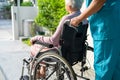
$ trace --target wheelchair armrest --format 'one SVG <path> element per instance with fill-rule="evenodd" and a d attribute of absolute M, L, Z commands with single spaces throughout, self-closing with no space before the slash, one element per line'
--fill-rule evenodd
<path fill-rule="evenodd" d="M 39 44 L 44 46 L 50 48 L 54 47 L 53 44 L 45 43 L 41 42 L 37 40 L 38 41 L 34 41 L 33 44 Z"/>

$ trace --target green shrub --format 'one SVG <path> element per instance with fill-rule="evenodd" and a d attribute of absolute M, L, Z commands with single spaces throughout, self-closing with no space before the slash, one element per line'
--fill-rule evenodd
<path fill-rule="evenodd" d="M 59 22 L 63 15 L 67 14 L 66 13 L 64 0 L 38 0 L 38 7 L 39 11 L 38 15 L 35 20 L 35 23 L 39 25 L 39 26 L 46 27 L 51 31 L 54 32 Z"/>
<path fill-rule="evenodd" d="M 28 1 L 21 3 L 21 6 L 33 6 L 32 2 Z"/>
<path fill-rule="evenodd" d="M 15 6 L 17 6 L 17 2 L 19 1 L 15 0 L 14 0 Z M 20 0 L 20 6 L 23 2 L 23 0 Z"/>
<path fill-rule="evenodd" d="M 5 7 L 4 5 L 4 9 L 7 11 L 10 11 L 11 9 L 11 5 L 7 5 Z"/>

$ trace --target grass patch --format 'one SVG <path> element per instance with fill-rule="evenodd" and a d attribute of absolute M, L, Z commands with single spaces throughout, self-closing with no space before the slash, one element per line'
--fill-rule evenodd
<path fill-rule="evenodd" d="M 31 38 L 24 38 L 26 39 L 22 39 L 22 42 L 28 45 L 29 46 L 31 46 L 30 39 Z"/>

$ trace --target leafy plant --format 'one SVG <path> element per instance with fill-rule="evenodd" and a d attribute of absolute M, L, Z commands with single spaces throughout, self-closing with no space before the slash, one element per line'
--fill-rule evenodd
<path fill-rule="evenodd" d="M 4 9 L 7 11 L 10 11 L 11 9 L 11 5 L 7 5 L 5 7 L 4 5 Z"/>
<path fill-rule="evenodd" d="M 17 6 L 18 1 L 16 0 L 14 0 L 15 5 Z M 23 0 L 20 0 L 20 6 L 21 4 L 22 2 L 23 4 Z"/>
<path fill-rule="evenodd" d="M 51 31 L 54 32 L 59 22 L 63 15 L 67 14 L 66 13 L 65 7 L 64 0 L 38 0 L 38 7 L 39 11 L 38 15 L 35 20 L 35 23 L 39 25 L 39 26 L 46 27 Z"/>
<path fill-rule="evenodd" d="M 21 6 L 33 6 L 32 2 L 28 1 L 21 3 Z"/>

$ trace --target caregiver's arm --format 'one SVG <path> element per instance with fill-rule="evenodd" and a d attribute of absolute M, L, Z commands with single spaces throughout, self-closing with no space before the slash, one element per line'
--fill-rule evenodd
<path fill-rule="evenodd" d="M 80 15 L 76 17 L 71 19 L 71 25 L 76 26 L 83 20 L 90 16 L 91 15 L 95 13 L 101 9 L 103 5 L 106 1 L 107 0 L 92 0 L 89 6 L 87 6 L 89 7 L 85 9 Z"/>

